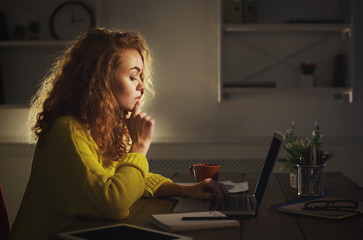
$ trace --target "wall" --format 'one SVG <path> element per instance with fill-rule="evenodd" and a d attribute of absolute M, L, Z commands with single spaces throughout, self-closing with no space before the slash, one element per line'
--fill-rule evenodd
<path fill-rule="evenodd" d="M 217 91 L 218 64 L 217 60 L 218 50 L 218 26 L 219 20 L 218 15 L 219 11 L 217 1 L 193 1 L 193 3 L 186 1 L 157 1 L 129 1 L 127 5 L 118 1 L 106 1 L 99 13 L 99 21 L 101 26 L 108 26 L 126 30 L 133 29 L 140 31 L 147 39 L 154 53 L 157 64 L 155 70 L 155 86 L 157 94 L 148 109 L 151 115 L 157 119 L 156 138 L 175 140 L 197 138 L 207 139 L 212 136 L 219 135 L 214 132 L 220 125 L 225 126 L 214 119 L 215 111 L 223 110 L 220 105 L 216 104 L 217 96 Z M 212 118 L 206 118 L 209 114 Z"/>
<path fill-rule="evenodd" d="M 238 95 L 232 95 L 221 103 L 217 103 L 218 81 L 218 51 L 220 22 L 219 17 L 219 0 L 210 1 L 200 0 L 191 2 L 171 1 L 130 1 L 126 7 L 117 1 L 107 0 L 99 12 L 100 25 L 116 27 L 122 29 L 135 29 L 141 31 L 146 37 L 153 50 L 158 63 L 155 72 L 155 87 L 157 93 L 153 102 L 145 108 L 156 120 L 156 141 L 182 142 L 187 141 L 209 141 L 242 140 L 243 144 L 249 144 L 245 139 L 256 138 L 266 139 L 276 130 L 283 132 L 295 121 L 297 130 L 300 136 L 309 136 L 316 121 L 321 125 L 324 135 L 325 149 L 335 152 L 335 156 L 328 165 L 328 170 L 341 170 L 363 186 L 363 181 L 359 169 L 363 168 L 363 163 L 360 159 L 363 140 L 363 130 L 360 126 L 363 119 L 362 103 L 362 70 L 358 67 L 354 68 L 355 84 L 353 104 L 334 100 L 331 92 L 288 91 L 248 92 Z M 362 47 L 358 43 L 362 40 L 361 31 L 355 31 L 353 35 L 356 50 L 355 54 L 356 66 L 361 66 Z M 357 13 L 356 19 L 355 30 L 362 29 L 363 18 Z M 355 9 L 356 14 L 362 6 L 359 0 Z"/>
<path fill-rule="evenodd" d="M 363 116 L 358 110 L 362 107 L 358 97 L 355 93 L 355 104 L 348 104 L 333 100 L 330 93 L 282 92 L 255 92 L 232 96 L 221 104 L 217 104 L 218 62 L 218 35 L 219 19 L 218 1 L 194 1 L 192 10 L 189 3 L 182 3 L 178 1 L 154 1 L 150 3 L 146 1 L 132 1 L 125 7 L 116 7 L 118 1 L 105 1 L 104 9 L 99 12 L 100 20 L 100 25 L 116 27 L 122 29 L 137 29 L 145 35 L 154 51 L 157 61 L 155 83 L 157 95 L 149 108 L 150 113 L 157 118 L 157 138 L 164 139 L 203 139 L 223 137 L 258 136 L 267 136 L 269 132 L 276 130 L 284 131 L 290 124 L 292 120 L 296 121 L 297 126 L 303 135 L 310 134 L 314 121 L 320 122 L 325 133 L 329 136 L 362 136 L 363 129 L 356 129 Z M 135 12 L 139 13 L 135 19 Z"/>
<path fill-rule="evenodd" d="M 157 93 L 153 101 L 144 107 L 156 120 L 155 143 L 149 153 L 150 157 L 169 156 L 191 157 L 196 156 L 218 156 L 231 157 L 237 154 L 243 157 L 263 157 L 270 138 L 275 130 L 283 132 L 290 126 L 291 121 L 295 121 L 298 132 L 301 136 L 310 135 L 314 122 L 319 122 L 324 133 L 325 149 L 335 152 L 334 158 L 328 163 L 327 171 L 341 171 L 363 186 L 363 178 L 361 172 L 363 165 L 362 157 L 363 131 L 361 125 L 363 121 L 362 76 L 363 51 L 361 43 L 363 40 L 362 31 L 354 31 L 356 69 L 354 69 L 355 79 L 354 102 L 351 104 L 334 100 L 330 93 L 298 92 L 247 92 L 240 95 L 232 95 L 222 103 L 217 103 L 219 67 L 218 53 L 219 41 L 219 0 L 190 0 L 186 1 L 172 0 L 139 0 L 127 1 L 105 0 L 98 2 L 99 9 L 97 13 L 100 25 L 128 29 L 136 29 L 144 34 L 153 50 L 157 63 L 155 67 L 155 88 Z M 26 157 L 15 154 L 22 145 L 8 145 L 9 142 L 16 143 L 25 141 L 24 133 L 27 109 L 21 108 L 1 107 L 0 112 L 0 139 L 6 146 L 1 148 L 0 169 L 0 183 L 6 182 L 9 189 L 13 189 L 16 180 L 18 192 L 7 191 L 9 202 L 19 203 L 29 174 L 32 151 L 26 151 Z M 363 16 L 357 15 L 356 30 L 363 29 Z M 356 13 L 363 11 L 362 1 L 357 1 Z M 4 173 L 8 169 L 15 174 Z M 177 145 L 188 141 L 187 145 Z M 9 150 L 11 154 L 2 154 Z M 213 146 L 229 146 L 225 148 Z M 16 214 L 12 210 L 12 218 Z M 211 147 L 205 144 L 211 142 Z"/>

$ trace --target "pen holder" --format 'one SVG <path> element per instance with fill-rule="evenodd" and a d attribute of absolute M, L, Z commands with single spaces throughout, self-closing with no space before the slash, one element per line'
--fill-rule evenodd
<path fill-rule="evenodd" d="M 321 165 L 298 165 L 298 196 L 324 196 L 324 169 L 325 165 Z"/>

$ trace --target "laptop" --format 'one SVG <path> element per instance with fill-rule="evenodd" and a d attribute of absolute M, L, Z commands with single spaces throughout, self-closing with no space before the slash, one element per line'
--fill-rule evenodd
<path fill-rule="evenodd" d="M 258 208 L 262 200 L 264 194 L 278 154 L 284 138 L 282 134 L 275 132 L 261 173 L 253 195 L 231 195 L 229 201 L 208 200 L 204 200 L 187 198 L 181 198 L 172 211 L 176 213 L 183 212 L 210 211 L 219 211 L 227 215 L 231 216 L 235 215 L 246 216 L 253 216 L 257 214 Z"/>

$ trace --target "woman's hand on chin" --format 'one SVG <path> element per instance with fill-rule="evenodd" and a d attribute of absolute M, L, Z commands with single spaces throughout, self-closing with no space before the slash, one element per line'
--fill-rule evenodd
<path fill-rule="evenodd" d="M 150 146 L 152 140 L 154 129 L 155 120 L 149 116 L 144 112 L 141 111 L 141 104 L 139 100 L 135 105 L 130 115 L 127 120 L 127 125 L 130 135 L 132 142 L 130 152 L 138 152 L 146 155 Z"/>

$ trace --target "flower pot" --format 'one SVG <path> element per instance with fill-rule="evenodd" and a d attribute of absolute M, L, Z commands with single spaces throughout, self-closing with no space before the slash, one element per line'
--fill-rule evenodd
<path fill-rule="evenodd" d="M 290 186 L 295 189 L 299 188 L 298 187 L 298 172 L 296 168 L 295 168 L 291 170 L 290 175 Z"/>

